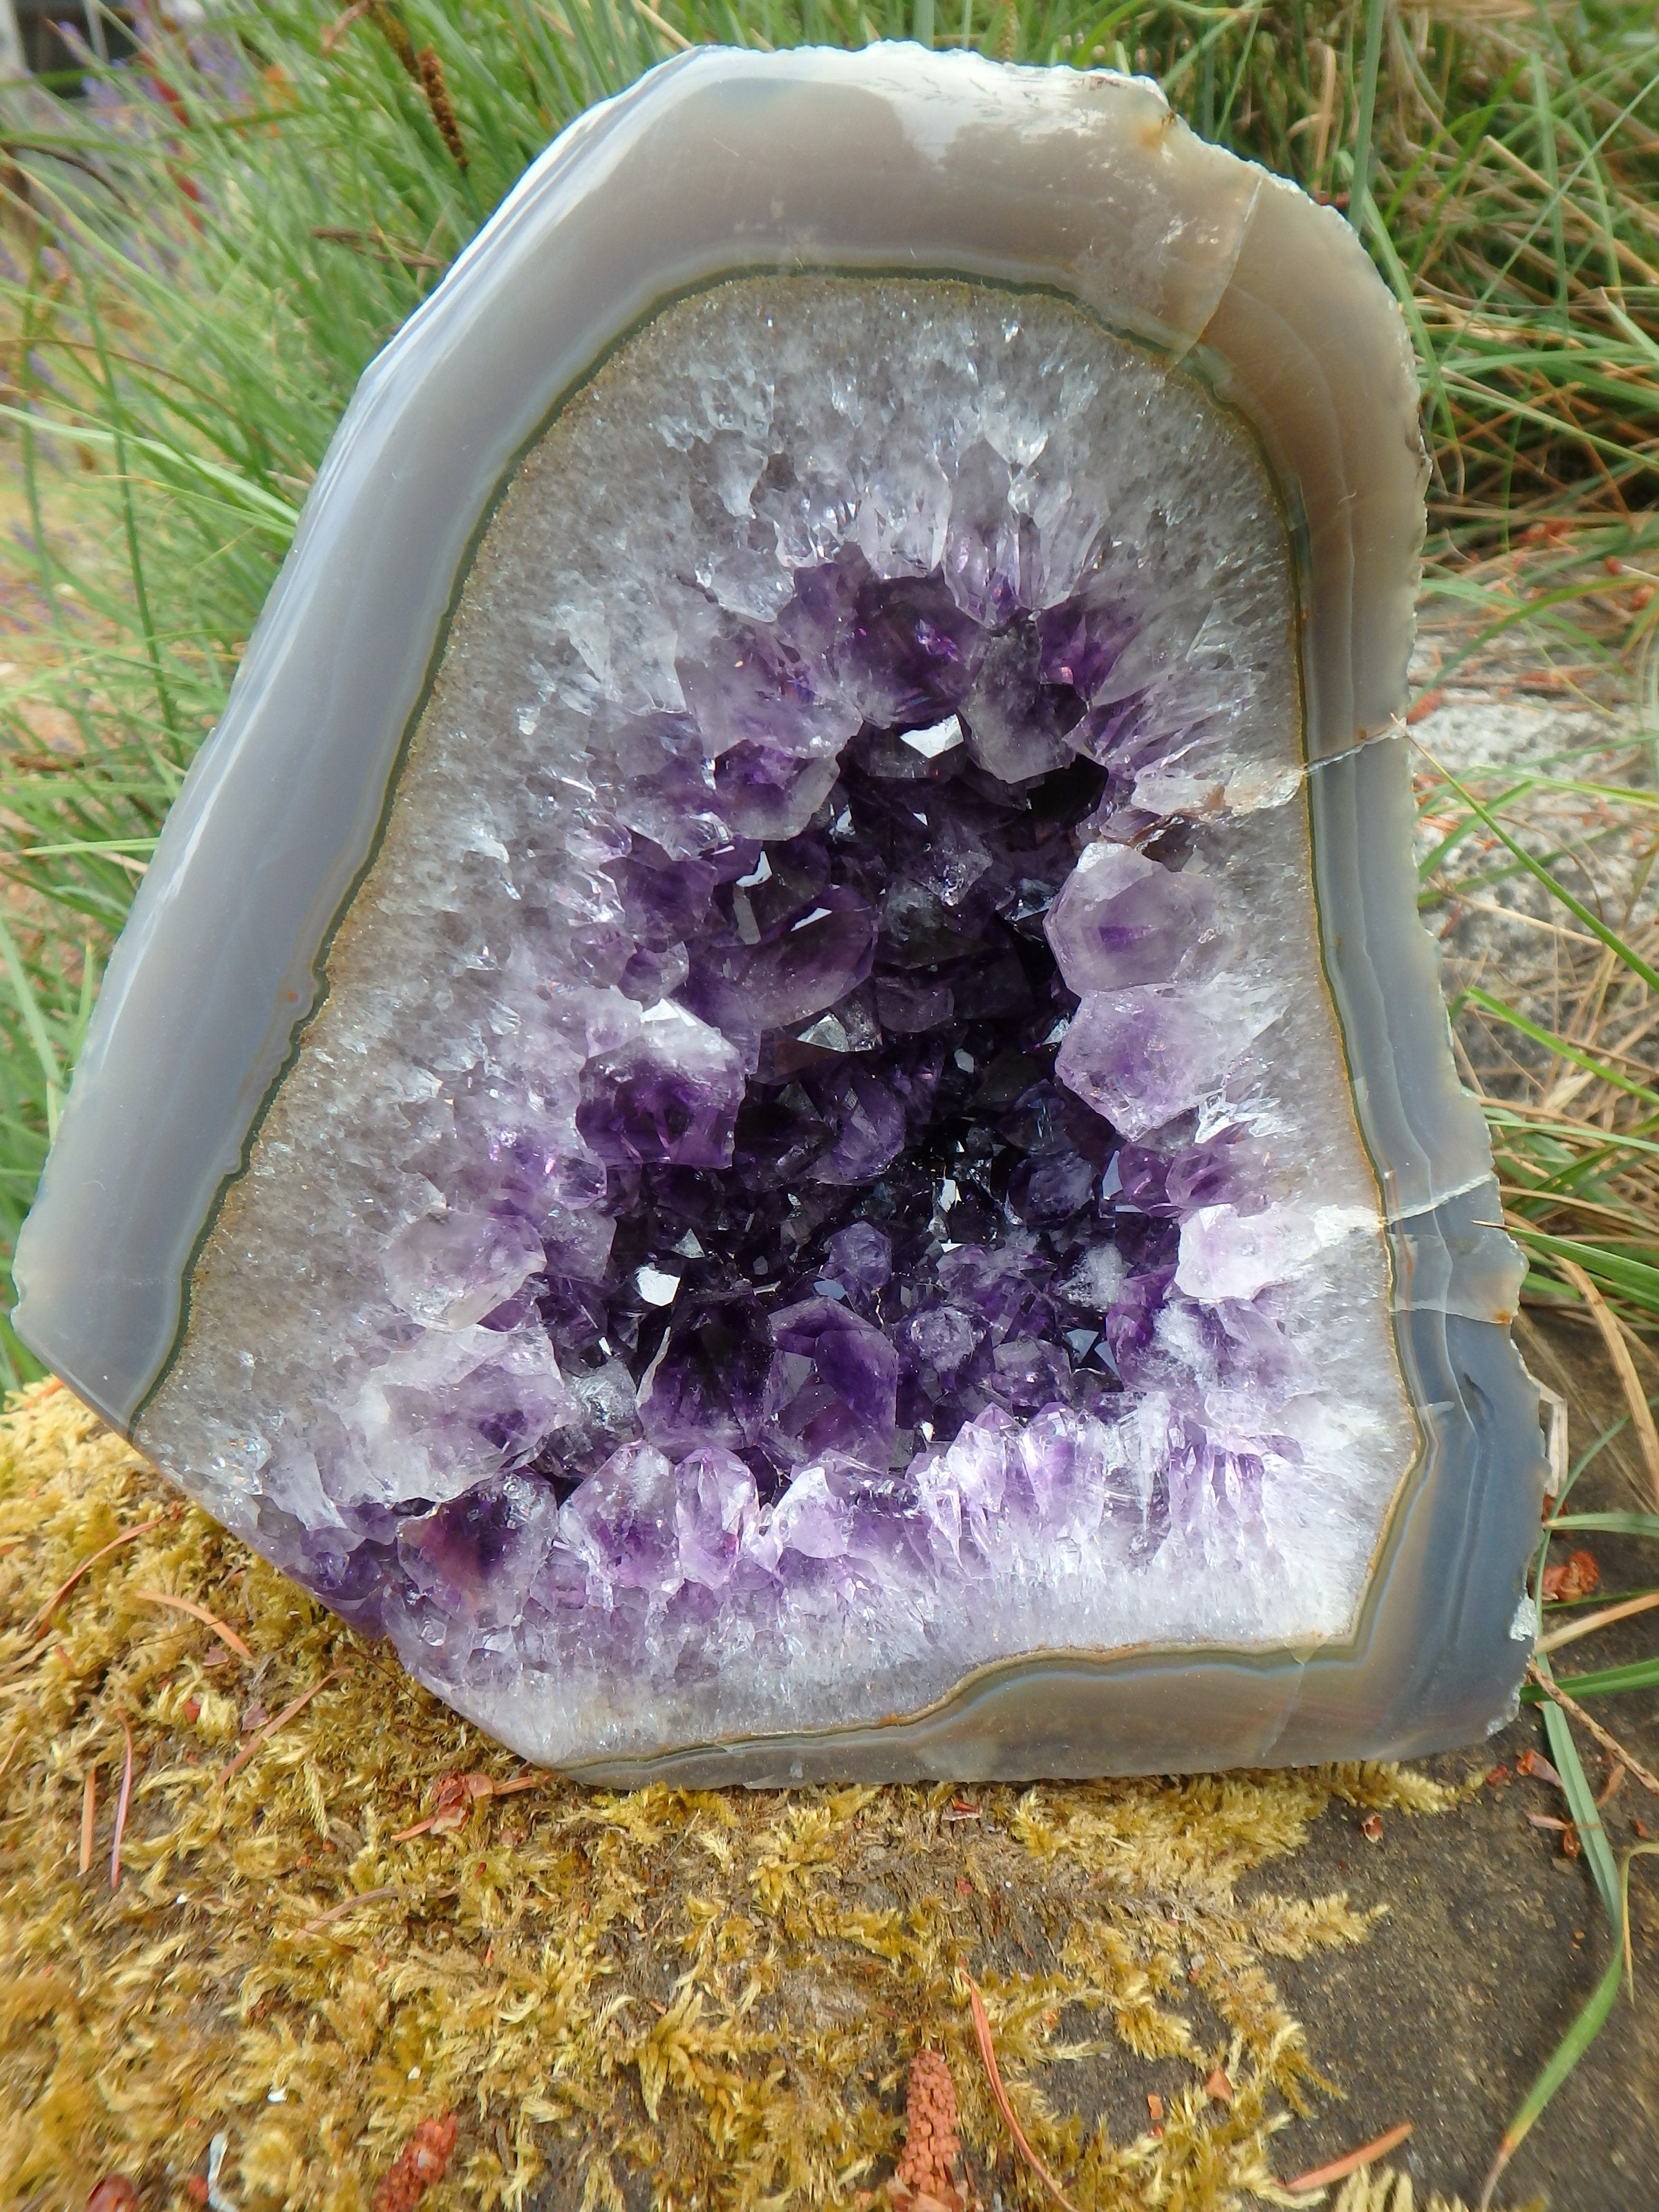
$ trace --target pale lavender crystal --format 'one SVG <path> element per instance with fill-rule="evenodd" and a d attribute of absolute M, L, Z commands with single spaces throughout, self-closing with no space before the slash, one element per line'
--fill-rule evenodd
<path fill-rule="evenodd" d="M 1215 895 L 1204 882 L 1149 858 L 1132 846 L 1102 841 L 1085 848 L 1075 872 L 1048 912 L 1044 928 L 1068 988 L 1080 994 L 1126 986 L 1170 982 L 1178 976 L 1195 978 L 1213 969 L 1221 950 L 1214 924 Z"/>
<path fill-rule="evenodd" d="M 489 1632 L 507 1627 L 521 1615 L 534 1577 L 548 1556 L 558 1534 L 558 1511 L 544 1485 L 522 1474 L 509 1473 L 478 1486 L 422 1521 L 400 1528 L 396 1542 L 397 1561 L 422 1598 L 436 1610 Z"/>
<path fill-rule="evenodd" d="M 712 1445 L 690 1455 L 680 1468 L 677 1487 L 676 1517 L 680 1569 L 686 1581 L 718 1592 L 728 1585 L 751 1543 L 758 1523 L 759 1508 L 755 1477 L 746 1463 L 733 1454 Z"/>
<path fill-rule="evenodd" d="M 576 1127 L 597 1157 L 608 1164 L 671 1163 L 684 1168 L 719 1168 L 731 1162 L 736 1116 L 744 1095 L 741 1061 L 723 1036 L 671 1006 L 635 1039 L 586 1061 L 582 1073 L 582 1098 L 576 1115 Z"/>
<path fill-rule="evenodd" d="M 562 1534 L 599 1585 L 638 1590 L 660 1601 L 672 1596 L 684 1579 L 680 1565 L 678 1504 L 682 1485 L 672 1462 L 652 1447 L 636 1444 L 623 1447 L 610 1456 L 566 1505 L 561 1516 Z"/>
<path fill-rule="evenodd" d="M 1060 1048 L 1055 1069 L 1061 1080 L 1129 1136 L 1139 1137 L 1197 1106 L 1227 1078 L 1255 1039 L 1284 1010 L 1273 985 L 1230 975 L 1198 986 L 1155 985 L 1092 993 L 1085 1000 Z"/>
<path fill-rule="evenodd" d="M 497 1217 L 458 1208 L 436 1217 L 423 1217 L 399 1233 L 389 1246 L 385 1266 L 386 1285 L 395 1301 L 411 1318 L 424 1324 L 458 1330 L 496 1311 L 547 1263 L 543 1240 L 528 1220 L 515 1213 Z"/>
<path fill-rule="evenodd" d="M 825 1239 L 826 1273 L 843 1286 L 845 1292 L 862 1303 L 890 1282 L 892 1273 L 892 1247 L 890 1238 L 874 1224 L 857 1220 Z"/>

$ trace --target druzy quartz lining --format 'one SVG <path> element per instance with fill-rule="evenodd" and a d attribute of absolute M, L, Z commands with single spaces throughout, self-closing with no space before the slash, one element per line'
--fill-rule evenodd
<path fill-rule="evenodd" d="M 1250 436 L 1200 386 L 1053 297 L 925 280 L 757 278 L 727 283 L 659 315 L 570 403 L 519 470 L 477 555 L 374 864 L 329 954 L 329 988 L 197 1266 L 184 1344 L 136 1433 L 222 1517 L 350 1617 L 389 1633 L 414 1671 L 543 1756 L 872 1718 L 940 1697 L 973 1668 L 1028 1650 L 1337 1637 L 1352 1620 L 1381 1518 L 1416 1443 L 1395 1358 L 1376 1188 L 1357 1136 L 1312 913 L 1286 529 Z"/>

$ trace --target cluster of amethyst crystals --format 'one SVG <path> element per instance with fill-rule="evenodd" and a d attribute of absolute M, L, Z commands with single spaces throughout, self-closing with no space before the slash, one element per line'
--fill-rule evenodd
<path fill-rule="evenodd" d="M 872 672 L 886 714 L 849 741 L 823 806 L 797 837 L 739 841 L 679 862 L 639 840 L 617 871 L 635 962 L 685 965 L 678 1001 L 740 1050 L 710 1067 L 685 1066 L 671 1025 L 585 1067 L 576 1127 L 606 1168 L 605 1212 L 618 1224 L 602 1283 L 523 1285 L 497 1326 L 534 1305 L 574 1375 L 618 1358 L 629 1370 L 623 1424 L 671 1460 L 714 1447 L 742 1461 L 759 1504 L 772 1504 L 799 1468 L 828 1455 L 884 1479 L 994 1407 L 1015 1415 L 1097 1405 L 1142 1368 L 1152 1316 L 1173 1282 L 1180 1216 L 1228 1188 L 1225 1139 L 1186 1148 L 1172 1160 L 1133 1146 L 1056 1077 L 1056 1057 L 1079 1005 L 1054 957 L 1062 947 L 1073 974 L 1118 954 L 1147 980 L 1202 950 L 1182 927 L 1200 899 L 1177 872 L 1127 848 L 1097 901 L 1064 892 L 1076 864 L 1073 828 L 1099 799 L 1106 777 L 1089 761 L 1012 783 L 987 770 L 972 738 L 976 669 L 1006 641 L 1017 713 L 1075 729 L 1084 708 L 1025 616 L 999 635 L 960 616 L 940 578 L 901 592 L 848 592 L 836 575 L 825 597 L 845 597 L 848 653 Z M 562 1486 L 590 1474 L 612 1437 L 549 1438 L 542 1463 Z"/>
<path fill-rule="evenodd" d="M 1055 301 L 921 281 L 754 279 L 681 304 L 633 339 L 532 453 L 483 541 L 374 869 L 331 954 L 330 991 L 198 1267 L 190 1334 L 137 1432 L 222 1515 L 462 1706 L 546 1755 L 861 1718 L 939 1698 L 971 1668 L 1026 1650 L 1340 1635 L 1413 1439 L 1389 1345 L 1386 1260 L 1318 960 L 1298 751 L 1285 529 L 1250 440 L 1200 388 Z"/>

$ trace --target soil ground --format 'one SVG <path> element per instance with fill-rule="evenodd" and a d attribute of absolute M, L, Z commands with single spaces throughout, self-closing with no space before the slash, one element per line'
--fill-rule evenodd
<path fill-rule="evenodd" d="M 1365 1840 L 1360 1809 L 1334 1803 L 1296 1858 L 1294 1878 L 1303 1894 L 1346 1888 L 1357 1905 L 1389 1907 L 1368 1944 L 1276 1966 L 1275 1980 L 1345 2096 L 1286 2130 L 1275 2152 L 1279 2172 L 1308 2171 L 1409 2118 L 1415 2133 L 1394 2162 L 1411 2174 L 1420 2200 L 1434 2190 L 1474 2203 L 1502 2130 L 1605 1966 L 1610 1938 L 1585 1860 L 1564 1857 L 1556 1832 L 1534 1827 L 1526 1814 L 1560 1816 L 1565 1809 L 1553 1786 L 1515 1773 L 1517 1759 L 1545 1741 L 1536 1711 L 1528 1709 L 1489 1742 L 1425 1762 L 1425 1771 L 1447 1782 L 1507 1768 L 1510 1779 L 1484 1787 L 1456 1811 L 1432 1819 L 1385 1818 L 1379 1843 Z M 1608 2024 L 1516 2155 L 1498 2201 L 1517 2207 L 1540 2195 L 1552 2212 L 1655 2212 L 1659 2206 L 1659 1902 L 1638 1862 L 1632 1885 L 1637 2002 L 1622 1998 Z M 1620 1418 L 1625 1402 L 1590 1328 L 1553 1317 L 1518 1331 L 1532 1372 L 1571 1399 L 1575 1455 Z M 1078 2106 L 1107 2113 L 1119 2132 L 1144 2123 L 1146 2091 L 1167 2087 L 1155 2066 L 1124 2070 L 1112 2062 L 1066 2070 Z M 1574 1490 L 1575 1510 L 1652 1509 L 1639 1458 L 1622 1437 L 1608 1445 Z M 1598 1701 L 1597 1716 L 1650 1770 L 1659 1765 L 1659 1717 L 1650 1693 Z M 1559 1674 L 1634 1661 L 1652 1650 L 1651 1624 L 1638 1617 L 1563 1653 Z M 1652 1580 L 1635 1543 L 1598 1535 L 1581 1540 L 1599 1559 L 1602 1591 L 1612 1595 Z M 1659 1834 L 1659 1807 L 1628 1779 L 1603 1813 L 1615 1854 L 1638 1838 L 1633 1818 Z M 1607 1762 L 1580 1733 L 1587 1771 L 1600 1786 Z M 1254 1877 L 1266 1887 L 1284 1885 L 1282 1865 Z"/>
<path fill-rule="evenodd" d="M 1387 1821 L 1379 1845 L 1363 1839 L 1356 1811 L 1333 1807 L 1297 1861 L 1303 1882 L 1348 1887 L 1357 1905 L 1387 1902 L 1392 1910 L 1366 1947 L 1282 1967 L 1280 1986 L 1348 2097 L 1292 2132 L 1310 2166 L 1409 2117 L 1416 2131 L 1399 2160 L 1418 2182 L 1474 2201 L 1502 2130 L 1604 1967 L 1610 1939 L 1585 1861 L 1564 1858 L 1555 1832 L 1532 1826 L 1526 1814 L 1561 1814 L 1559 1794 L 1539 1780 L 1514 1776 L 1517 1758 L 1544 1742 L 1536 1712 L 1528 1710 L 1487 1745 L 1426 1763 L 1443 1779 L 1505 1765 L 1512 1777 L 1439 1820 Z M 1638 1861 L 1632 1885 L 1636 2004 L 1625 2000 L 1516 2156 L 1502 2200 L 1519 2204 L 1540 2193 L 1553 2212 L 1654 2212 L 1659 2200 L 1659 1904 Z M 1589 1328 L 1554 1319 L 1517 1332 L 1533 1373 L 1571 1398 L 1575 1455 L 1620 1417 L 1625 1403 Z M 1576 1510 L 1653 1509 L 1639 1458 L 1623 1436 L 1607 1446 L 1573 1492 Z M 1598 1700 L 1596 1717 L 1651 1769 L 1659 1765 L 1659 1718 L 1650 1693 Z M 1557 1674 L 1635 1661 L 1652 1650 L 1651 1625 L 1638 1617 L 1563 1652 Z M 1603 1591 L 1611 1596 L 1651 1580 L 1650 1565 L 1630 1540 L 1597 1535 L 1582 1540 L 1598 1557 Z M 1615 1854 L 1637 1838 L 1633 1818 L 1659 1833 L 1659 1807 L 1628 1780 L 1603 1812 Z M 1587 1771 L 1599 1784 L 1607 1761 L 1579 1733 Z"/>

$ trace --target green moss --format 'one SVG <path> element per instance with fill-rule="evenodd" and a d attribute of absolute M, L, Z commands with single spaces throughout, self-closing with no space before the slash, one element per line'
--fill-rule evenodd
<path fill-rule="evenodd" d="M 1405 1771 L 1370 1767 L 1061 1786 L 599 1795 L 550 1778 L 506 1796 L 442 1790 L 443 1776 L 523 1778 L 505 1754 L 177 1496 L 62 1388 L 29 1389 L 0 1426 L 0 2202 L 57 2203 L 111 2168 L 155 2187 L 202 2166 L 209 2137 L 228 2133 L 228 2189 L 242 2207 L 357 2212 L 419 2118 L 453 2107 L 461 2139 L 436 2206 L 516 2204 L 550 2163 L 590 2209 L 645 2191 L 663 2205 L 848 2204 L 892 2170 L 905 2067 L 924 2043 L 945 2052 L 958 2086 L 967 2151 L 1011 2203 L 1040 2203 L 996 2116 L 974 2041 L 963 1970 L 980 1982 L 1021 2124 L 1085 2212 L 1157 2206 L 1223 2212 L 1272 2191 L 1273 2134 L 1329 2091 L 1271 1978 L 1271 1962 L 1363 1942 L 1371 1921 L 1340 1895 L 1297 1895 L 1293 1855 L 1332 1798 L 1413 1814 L 1443 1810 L 1457 1795 Z M 1179 2071 L 1159 2138 L 1086 2136 L 1071 2113 L 1070 2069 L 1099 2052 Z M 253 1706 L 274 1715 L 320 1681 L 321 1690 L 225 1782 Z M 135 1747 L 120 1887 L 108 1885 L 125 1723 Z M 30 1625 L 52 1595 L 112 1537 L 155 1522 L 81 1576 L 40 1634 Z M 246 1642 L 244 1662 L 196 1617 L 155 1604 L 145 1591 L 189 1600 Z M 96 1773 L 92 1866 L 77 1871 L 87 1773 Z M 1291 1884 L 1283 1893 L 1244 1877 L 1278 1860 Z M 456 1823 L 398 1839 L 453 1800 Z M 1218 2063 L 1234 2084 L 1230 2106 L 1205 2094 Z"/>

